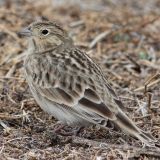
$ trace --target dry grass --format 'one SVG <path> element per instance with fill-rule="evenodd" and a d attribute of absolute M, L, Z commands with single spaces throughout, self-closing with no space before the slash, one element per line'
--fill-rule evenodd
<path fill-rule="evenodd" d="M 159 35 L 160 27 L 159 8 L 160 0 L 149 1 L 143 0 L 139 2 L 123 0 L 121 4 L 118 0 L 110 1 L 96 1 L 97 5 L 92 4 L 86 5 L 81 2 L 76 5 L 62 4 L 56 7 L 57 3 L 51 3 L 51 1 L 33 1 L 28 0 L 22 1 L 15 0 L 14 2 L 7 0 L 0 7 L 0 81 L 0 159 L 4 160 L 27 159 L 33 160 L 40 159 L 63 159 L 67 160 L 72 159 L 94 160 L 113 159 L 160 159 L 160 151 L 152 148 L 143 148 L 140 142 L 121 133 L 116 133 L 110 130 L 106 131 L 96 127 L 92 127 L 85 129 L 76 137 L 71 137 L 56 135 L 53 134 L 54 125 L 57 121 L 52 117 L 50 117 L 39 108 L 33 98 L 23 77 L 23 64 L 22 60 L 25 54 L 26 42 L 15 33 L 37 19 L 43 19 L 56 20 L 66 28 L 74 40 L 76 45 L 85 50 L 103 69 L 112 86 L 113 86 L 124 103 L 131 118 L 136 122 L 138 126 L 150 132 L 160 141 L 160 81 L 159 77 L 160 65 L 160 39 Z M 66 127 L 69 131 L 73 129 Z M 92 1 L 82 1 L 86 3 Z"/>

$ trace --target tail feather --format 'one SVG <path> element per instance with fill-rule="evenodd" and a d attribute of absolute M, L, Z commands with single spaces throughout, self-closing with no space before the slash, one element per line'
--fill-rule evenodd
<path fill-rule="evenodd" d="M 136 126 L 120 109 L 117 115 L 116 116 L 117 118 L 114 122 L 121 130 L 135 137 L 136 138 L 137 138 L 142 141 L 142 142 L 148 146 L 153 146 L 154 148 L 155 144 L 156 141 L 152 135 L 144 131 L 143 131 Z"/>

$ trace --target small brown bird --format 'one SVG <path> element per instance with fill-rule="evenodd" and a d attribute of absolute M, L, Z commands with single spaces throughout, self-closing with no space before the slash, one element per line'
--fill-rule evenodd
<path fill-rule="evenodd" d="M 54 22 L 44 21 L 33 23 L 22 32 L 20 33 L 29 37 L 29 41 L 28 54 L 27 54 L 24 62 L 25 76 L 35 99 L 42 109 L 64 123 L 71 125 L 86 126 L 91 124 L 95 124 L 105 128 L 112 124 L 119 127 L 124 132 L 139 139 L 148 146 L 155 146 L 155 139 L 150 134 L 145 132 L 138 128 L 130 118 L 122 111 L 124 107 L 122 103 L 108 82 L 99 66 L 85 53 L 75 46 L 65 30 Z"/>

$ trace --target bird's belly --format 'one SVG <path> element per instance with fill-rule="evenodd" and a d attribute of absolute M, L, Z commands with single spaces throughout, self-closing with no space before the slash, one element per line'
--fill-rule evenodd
<path fill-rule="evenodd" d="M 64 105 L 58 104 L 54 102 L 49 100 L 46 98 L 42 96 L 31 86 L 30 87 L 31 91 L 36 101 L 43 110 L 53 116 L 60 121 L 65 124 L 72 126 L 86 126 L 90 124 L 90 123 L 86 121 L 86 120 L 76 115 L 78 114 L 70 107 Z"/>

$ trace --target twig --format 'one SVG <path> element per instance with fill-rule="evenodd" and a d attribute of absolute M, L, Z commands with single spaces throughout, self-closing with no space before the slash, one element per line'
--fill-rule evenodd
<path fill-rule="evenodd" d="M 98 42 L 97 45 L 97 56 L 100 56 L 102 52 L 102 48 L 100 47 L 102 47 L 100 42 Z"/>
<path fill-rule="evenodd" d="M 35 119 L 36 119 L 42 123 L 45 123 L 45 121 L 37 117 L 36 113 L 34 113 L 34 115 Z"/>
<path fill-rule="evenodd" d="M 72 142 L 78 144 L 86 145 L 90 146 L 99 147 L 104 143 L 100 142 L 99 142 L 87 139 L 78 137 L 77 136 L 73 136 L 75 137 L 72 137 Z M 105 144 L 107 146 L 110 144 Z"/>
<path fill-rule="evenodd" d="M 158 79 L 159 81 L 160 79 L 160 74 L 159 73 L 155 75 L 148 80 L 147 79 L 147 83 L 146 81 L 144 87 L 145 85 L 145 94 L 147 91 L 147 86 L 152 82 L 156 82 L 154 80 Z"/>
<path fill-rule="evenodd" d="M 0 125 L 4 128 L 6 133 L 9 133 L 11 129 L 11 128 L 6 125 L 1 119 L 0 117 Z"/>
<path fill-rule="evenodd" d="M 16 68 L 16 65 L 13 65 L 9 70 L 5 76 L 6 78 L 11 77 L 12 77 L 14 72 L 15 72 Z"/>
<path fill-rule="evenodd" d="M 73 28 L 76 27 L 83 25 L 84 25 L 84 21 L 82 20 L 77 21 L 71 22 L 69 26 Z"/>
<path fill-rule="evenodd" d="M 139 60 L 140 65 L 144 65 L 150 68 L 156 69 L 159 70 L 160 69 L 159 66 L 154 64 L 154 63 L 144 59 L 143 60 Z"/>
<path fill-rule="evenodd" d="M 146 115 L 138 117 L 133 117 L 133 119 L 143 119 L 151 116 L 151 114 L 146 114 Z"/>
<path fill-rule="evenodd" d="M 19 109 L 23 110 L 24 109 L 24 105 L 26 102 L 30 102 L 34 101 L 34 98 L 28 98 L 30 99 L 26 99 L 21 102 L 21 108 Z"/>
<path fill-rule="evenodd" d="M 106 71 L 110 73 L 116 77 L 117 79 L 122 80 L 123 78 L 118 74 L 112 70 L 110 69 L 105 68 L 105 72 Z"/>
<path fill-rule="evenodd" d="M 148 108 L 148 113 L 151 113 L 151 108 L 152 102 L 151 104 L 152 98 L 152 93 L 148 92 L 147 94 L 148 100 L 148 106 L 147 104 Z"/>
<path fill-rule="evenodd" d="M 1 155 L 4 149 L 4 142 L 2 146 L 0 149 L 0 155 Z"/>
<path fill-rule="evenodd" d="M 131 56 L 127 55 L 125 55 L 127 59 L 131 61 L 135 66 L 138 71 L 140 72 L 141 71 L 141 67 Z"/>
<path fill-rule="evenodd" d="M 0 76 L 0 80 L 4 80 L 5 81 L 9 79 L 13 79 L 18 80 L 23 82 L 25 79 L 24 77 L 12 77 Z"/>
<path fill-rule="evenodd" d="M 3 114 L 1 113 L 0 115 L 0 119 L 11 120 L 19 119 L 24 117 L 28 114 L 27 113 L 23 114 L 25 113 L 18 115 L 17 115 Z"/>
<path fill-rule="evenodd" d="M 13 142 L 13 141 L 26 139 L 31 139 L 31 137 L 26 137 L 28 136 L 24 137 L 19 137 L 12 139 L 9 140 L 5 142 L 5 144 Z"/>
<path fill-rule="evenodd" d="M 10 60 L 12 56 L 11 54 L 7 54 L 9 55 L 5 55 L 7 56 L 2 59 L 1 60 L 0 67 L 5 64 L 8 63 L 9 59 Z"/>
<path fill-rule="evenodd" d="M 144 21 L 141 25 L 140 23 L 140 28 L 143 28 L 150 24 L 152 24 L 160 18 L 159 16 L 156 16 L 156 17 L 150 20 L 146 21 Z"/>
<path fill-rule="evenodd" d="M 75 44 L 74 42 L 75 46 L 86 47 L 90 46 L 89 45 L 89 43 L 85 42 L 75 42 Z"/>
<path fill-rule="evenodd" d="M 156 84 L 158 84 L 160 81 L 160 79 L 158 79 L 156 80 L 151 83 L 147 85 L 147 90 L 148 89 Z M 145 88 L 146 86 L 142 86 L 134 90 L 134 92 L 145 91 L 146 89 Z"/>
<path fill-rule="evenodd" d="M 140 42 L 138 43 L 137 50 L 138 51 L 141 47 L 144 41 L 145 37 L 143 34 L 140 39 Z"/>
<path fill-rule="evenodd" d="M 110 31 L 106 31 L 101 33 L 95 37 L 89 45 L 89 47 L 90 49 L 94 47 L 97 43 L 101 41 L 107 36 L 112 33 L 111 29 Z"/>
<path fill-rule="evenodd" d="M 7 93 L 8 100 L 9 100 L 14 104 L 19 104 L 14 100 L 13 99 L 10 95 L 11 94 Z"/>

